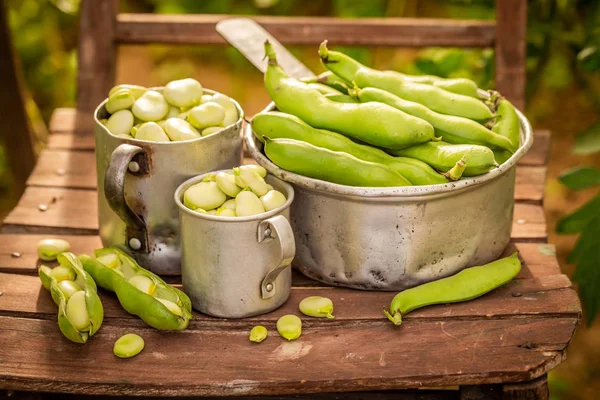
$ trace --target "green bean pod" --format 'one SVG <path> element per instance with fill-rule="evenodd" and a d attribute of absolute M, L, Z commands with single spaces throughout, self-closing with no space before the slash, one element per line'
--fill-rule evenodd
<path fill-rule="evenodd" d="M 454 115 L 477 120 L 490 120 L 494 115 L 485 103 L 478 99 L 464 95 L 450 92 L 439 87 L 431 85 L 408 80 L 395 71 L 379 71 L 365 66 L 345 54 L 327 49 L 327 41 L 323 41 L 319 49 L 319 55 L 324 66 L 331 71 L 349 82 L 353 82 L 362 88 L 367 87 L 372 87 L 385 90 L 407 100 L 419 103 L 439 113 Z"/>
<path fill-rule="evenodd" d="M 94 251 L 95 259 L 86 254 L 79 257 L 85 270 L 93 277 L 99 286 L 107 290 L 115 292 L 121 305 L 128 313 L 138 316 L 147 324 L 158 330 L 184 330 L 192 317 L 191 310 L 191 302 L 187 295 L 180 290 L 169 285 L 152 272 L 146 270 L 138 265 L 135 260 L 119 249 L 114 247 L 110 247 Z M 97 260 L 112 254 L 117 255 L 120 263 L 116 268 L 110 268 Z M 142 286 L 138 282 L 149 282 L 149 290 L 141 290 Z"/>
<path fill-rule="evenodd" d="M 520 142 L 520 124 L 518 116 L 514 107 L 508 100 L 496 94 L 493 98 L 495 98 L 496 116 L 494 123 L 491 129 L 494 133 L 507 138 L 511 141 L 512 146 L 509 150 L 514 153 L 519 148 Z"/>
<path fill-rule="evenodd" d="M 333 88 L 328 86 L 321 83 L 307 83 L 307 87 L 308 86 L 319 91 L 321 94 L 326 95 L 338 95 L 345 94 Z"/>
<path fill-rule="evenodd" d="M 382 164 L 364 161 L 344 152 L 338 152 L 293 139 L 271 139 L 265 136 L 265 152 L 269 159 L 281 168 L 308 177 L 343 185 L 361 187 L 376 187 L 409 186 L 410 182 L 399 174 L 394 172 L 388 167 Z"/>
<path fill-rule="evenodd" d="M 481 266 L 467 268 L 452 276 L 418 286 L 401 292 L 395 296 L 391 303 L 389 312 L 384 309 L 384 314 L 396 325 L 400 325 L 404 315 L 416 309 L 430 305 L 463 302 L 477 298 L 505 284 L 514 278 L 520 271 L 521 263 L 516 252 L 510 256 Z"/>
<path fill-rule="evenodd" d="M 315 77 L 309 78 L 300 79 L 306 83 L 320 83 L 328 86 L 342 93 L 347 94 L 350 87 L 352 87 L 351 83 L 344 80 L 330 71 L 326 71 Z"/>
<path fill-rule="evenodd" d="M 346 94 L 345 94 L 339 93 L 341 94 L 326 94 L 325 97 L 330 100 L 335 102 L 344 103 L 360 103 L 358 100 Z"/>
<path fill-rule="evenodd" d="M 277 62 L 275 53 L 268 40 L 265 44 L 265 52 L 269 59 L 268 66 L 265 75 L 265 85 L 271 97 L 280 111 L 295 115 L 314 127 L 333 130 L 340 132 L 369 144 L 392 149 L 399 149 L 433 140 L 433 127 L 427 122 L 384 104 L 376 103 L 341 103 L 330 100 L 317 90 L 298 80 L 288 77 Z"/>
<path fill-rule="evenodd" d="M 410 157 L 419 160 L 428 164 L 440 171 L 447 172 L 456 165 L 461 158 L 465 156 L 466 166 L 463 176 L 475 176 L 483 174 L 498 166 L 495 160 L 494 153 L 488 148 L 484 146 L 474 145 L 457 145 L 451 144 L 441 141 L 432 141 L 427 143 L 400 150 L 390 151 L 390 154 L 405 157 Z"/>
<path fill-rule="evenodd" d="M 444 141 L 455 144 L 472 144 L 485 146 L 494 149 L 504 149 L 512 152 L 513 147 L 511 141 L 507 138 L 493 132 L 482 125 L 469 119 L 450 115 L 444 115 L 431 110 L 419 103 L 406 100 L 384 90 L 369 87 L 361 89 L 354 88 L 350 92 L 352 96 L 357 98 L 362 102 L 373 102 L 375 101 L 384 103 L 428 122 L 435 128 L 436 136 L 441 136 Z"/>
<path fill-rule="evenodd" d="M 65 337 L 76 343 L 86 343 L 89 337 L 94 335 L 102 325 L 104 314 L 102 304 L 98 296 L 96 284 L 92 278 L 84 269 L 79 259 L 73 254 L 68 251 L 57 256 L 60 266 L 69 271 L 74 280 L 58 280 L 49 267 L 41 266 L 39 270 L 39 274 L 43 287 L 50 291 L 52 297 L 58 308 L 58 322 L 59 328 Z M 76 297 L 80 300 L 75 304 L 75 300 L 69 304 L 69 299 Z M 75 293 L 84 293 L 80 296 L 73 296 Z"/>
<path fill-rule="evenodd" d="M 448 183 L 448 180 L 434 170 L 428 165 L 418 160 L 404 157 L 393 157 L 381 150 L 367 145 L 361 145 L 340 134 L 330 131 L 314 128 L 295 116 L 279 112 L 264 112 L 254 116 L 251 123 L 254 132 L 258 139 L 264 142 L 264 136 L 274 139 L 291 139 L 301 141 L 334 151 L 347 153 L 363 161 L 385 164 L 395 172 L 403 176 L 414 185 L 428 185 Z"/>
<path fill-rule="evenodd" d="M 479 99 L 479 95 L 477 89 L 477 84 L 470 79 L 464 78 L 443 78 L 431 75 L 408 75 L 396 72 L 397 76 L 407 81 L 415 83 L 432 85 L 450 92 L 467 96 Z"/>

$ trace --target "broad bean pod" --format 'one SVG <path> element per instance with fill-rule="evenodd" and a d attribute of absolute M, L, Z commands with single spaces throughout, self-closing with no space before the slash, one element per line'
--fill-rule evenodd
<path fill-rule="evenodd" d="M 343 185 L 361 187 L 376 187 L 409 186 L 411 182 L 385 165 L 361 160 L 347 153 L 334 151 L 325 148 L 314 146 L 308 143 L 291 139 L 271 139 L 265 136 L 265 152 L 271 161 L 283 169 L 308 177 Z"/>
<path fill-rule="evenodd" d="M 389 312 L 384 310 L 384 314 L 396 325 L 401 325 L 403 316 L 413 310 L 430 305 L 461 302 L 471 300 L 481 296 L 505 284 L 514 278 L 520 272 L 521 264 L 517 252 L 508 257 L 500 259 L 482 266 L 467 268 L 452 276 L 418 286 L 404 291 L 396 295 L 391 303 Z"/>
<path fill-rule="evenodd" d="M 191 303 L 189 297 L 182 291 L 169 285 L 155 274 L 140 267 L 135 260 L 118 248 L 110 247 L 94 251 L 95 259 L 88 255 L 79 256 L 85 270 L 91 275 L 99 286 L 107 290 L 115 292 L 121 305 L 128 313 L 138 316 L 147 324 L 158 330 L 184 330 L 192 317 L 191 310 Z M 97 260 L 102 257 L 113 257 L 116 254 L 119 262 L 116 268 L 110 268 Z M 147 291 L 140 290 L 140 285 L 132 281 L 133 277 L 141 281 L 149 281 L 151 288 Z"/>
<path fill-rule="evenodd" d="M 389 153 L 397 156 L 410 157 L 426 163 L 440 171 L 446 172 L 453 168 L 462 157 L 465 157 L 466 163 L 466 168 L 462 176 L 475 176 L 483 174 L 498 166 L 493 153 L 490 149 L 484 146 L 463 144 L 459 145 L 450 144 L 442 141 L 432 141 L 427 143 L 400 150 L 391 151 Z"/>
<path fill-rule="evenodd" d="M 328 86 L 337 90 L 342 93 L 347 94 L 350 87 L 352 87 L 351 83 L 344 80 L 330 71 L 326 71 L 315 77 L 309 78 L 300 79 L 306 83 L 320 83 Z"/>
<path fill-rule="evenodd" d="M 57 279 L 56 274 L 52 274 L 52 269 L 45 266 L 40 267 L 39 274 L 43 287 L 50 291 L 52 297 L 58 308 L 58 322 L 59 328 L 65 337 L 76 343 L 86 343 L 89 337 L 94 335 L 102 325 L 104 314 L 102 304 L 98 296 L 96 284 L 92 278 L 84 269 L 79 259 L 69 251 L 58 255 L 59 267 L 69 271 L 70 279 Z M 69 305 L 69 299 L 76 298 Z"/>
<path fill-rule="evenodd" d="M 511 141 L 507 138 L 497 134 L 488 129 L 484 126 L 467 118 L 457 116 L 440 114 L 416 102 L 406 100 L 384 90 L 369 87 L 361 89 L 356 88 L 351 90 L 351 95 L 358 98 L 362 102 L 382 102 L 417 117 L 427 121 L 435 128 L 436 136 L 441 137 L 444 141 L 455 144 L 472 144 L 485 146 L 494 149 L 504 149 L 512 152 L 513 146 Z"/>
<path fill-rule="evenodd" d="M 275 111 L 271 112 L 260 113 L 254 116 L 251 123 L 254 134 L 264 143 L 264 136 L 274 139 L 294 139 L 334 151 L 344 152 L 364 161 L 386 164 L 390 169 L 404 177 L 414 185 L 427 185 L 448 183 L 448 180 L 434 170 L 428 165 L 421 161 L 404 157 L 393 157 L 381 150 L 370 146 L 359 144 L 338 133 L 326 130 L 314 128 L 295 116 Z"/>
<path fill-rule="evenodd" d="M 496 110 L 496 117 L 493 125 L 491 131 L 507 138 L 512 142 L 511 152 L 515 152 L 518 148 L 520 144 L 520 124 L 518 116 L 514 107 L 509 101 L 496 93 L 491 96 L 494 101 Z"/>
<path fill-rule="evenodd" d="M 411 81 L 406 79 L 394 71 L 379 71 L 365 66 L 343 53 L 331 51 L 327 48 L 327 41 L 323 41 L 319 49 L 319 55 L 324 66 L 331 71 L 345 80 L 356 83 L 359 87 L 373 87 L 388 91 L 404 99 L 422 104 L 434 111 L 445 114 L 454 115 L 477 120 L 488 120 L 494 117 L 487 105 L 478 99 L 461 94 L 453 93 L 433 85 Z"/>
<path fill-rule="evenodd" d="M 330 100 L 317 90 L 298 80 L 288 77 L 278 64 L 274 50 L 268 40 L 265 44 L 265 52 L 269 59 L 267 69 L 265 73 L 265 85 L 271 97 L 280 111 L 298 116 L 310 125 L 319 128 L 337 131 L 369 144 L 392 149 L 398 149 L 433 140 L 433 127 L 424 120 L 409 115 L 388 105 L 373 102 L 365 104 L 359 103 L 341 103 Z"/>

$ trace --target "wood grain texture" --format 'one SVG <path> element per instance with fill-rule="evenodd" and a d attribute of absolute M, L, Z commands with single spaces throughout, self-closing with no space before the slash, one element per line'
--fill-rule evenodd
<path fill-rule="evenodd" d="M 249 342 L 247 329 L 204 326 L 178 333 L 161 332 L 143 327 L 113 326 L 109 319 L 86 346 L 75 346 L 61 335 L 54 321 L 12 317 L 0 317 L 0 359 L 2 384 L 5 388 L 80 393 L 127 395 L 251 395 L 412 388 L 416 387 L 508 382 L 530 380 L 545 373 L 564 359 L 564 351 L 577 322 L 575 318 L 432 321 L 407 321 L 400 329 L 385 321 L 334 326 L 323 329 L 322 325 L 305 327 L 299 340 L 287 343 L 272 332 L 270 337 L 259 345 Z M 125 361 L 117 359 L 112 353 L 113 341 L 126 332 L 136 333 L 145 338 L 146 348 L 136 357 Z M 177 374 L 164 374 L 175 370 Z"/>
<path fill-rule="evenodd" d="M 116 63 L 115 56 L 115 34 L 116 16 L 118 12 L 118 0 L 82 0 L 80 8 L 80 20 L 78 58 L 77 108 L 90 116 L 99 103 L 103 100 L 114 83 Z"/>
<path fill-rule="evenodd" d="M 493 21 L 408 18 L 362 18 L 358 19 L 321 17 L 289 17 L 257 16 L 252 18 L 284 44 L 318 45 L 325 39 L 336 45 L 403 46 L 431 46 L 490 47 L 494 46 L 495 26 Z M 118 14 L 116 29 L 116 41 L 123 43 L 166 43 L 189 44 L 226 44 L 225 40 L 215 31 L 216 23 L 229 16 L 223 15 L 169 15 L 147 14 Z"/>
<path fill-rule="evenodd" d="M 94 118 L 89 113 L 73 108 L 56 108 L 51 116 L 49 124 L 49 131 L 53 134 L 62 134 L 66 133 L 71 134 L 77 133 L 87 135 L 92 135 L 94 127 Z"/>
<path fill-rule="evenodd" d="M 519 0 L 497 0 L 496 5 L 496 36 L 495 49 L 496 71 L 496 89 L 506 97 L 520 110 L 525 110 L 525 97 L 526 75 L 525 65 L 526 59 L 527 5 L 527 1 Z"/>
<path fill-rule="evenodd" d="M 551 132 L 547 130 L 534 130 L 534 141 L 532 146 L 519 162 L 520 165 L 527 165 L 536 166 L 547 165 L 550 148 Z"/>
<path fill-rule="evenodd" d="M 547 167 L 537 166 L 517 166 L 516 173 L 515 188 L 515 192 L 514 194 L 515 200 L 537 203 L 541 203 L 544 196 L 544 192 Z"/>
<path fill-rule="evenodd" d="M 39 158 L 34 170 L 27 181 L 27 185 L 32 186 L 48 186 L 53 187 L 95 189 L 97 186 L 95 153 L 86 151 L 45 150 L 40 153 Z"/>

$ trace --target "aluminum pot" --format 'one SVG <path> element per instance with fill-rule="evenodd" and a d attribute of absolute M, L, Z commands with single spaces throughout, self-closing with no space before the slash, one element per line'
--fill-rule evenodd
<path fill-rule="evenodd" d="M 234 167 L 240 164 L 242 157 L 242 131 L 243 111 L 237 102 L 233 101 L 240 117 L 236 123 L 215 134 L 187 141 L 165 142 L 151 142 L 115 136 L 98 120 L 109 116 L 105 108 L 106 100 L 99 105 L 94 114 L 95 126 L 95 146 L 97 173 L 99 231 L 103 246 L 118 246 L 127 251 L 144 267 L 160 275 L 180 275 L 180 260 L 181 256 L 178 211 L 173 199 L 173 193 L 180 184 L 191 177 L 211 170 Z M 206 89 L 206 93 L 212 94 L 216 92 Z M 152 88 L 159 91 L 163 88 Z"/>
<path fill-rule="evenodd" d="M 239 318 L 248 317 L 269 312 L 282 305 L 289 297 L 291 286 L 291 262 L 295 255 L 295 247 L 294 236 L 289 222 L 289 208 L 295 198 L 292 186 L 268 174 L 265 181 L 284 194 L 287 200 L 284 205 L 265 213 L 244 217 L 223 217 L 198 213 L 187 208 L 182 202 L 183 195 L 186 189 L 202 180 L 205 174 L 184 182 L 175 193 L 175 202 L 179 208 L 182 240 L 182 276 L 183 290 L 188 294 L 195 309 L 209 315 L 226 318 Z"/>
<path fill-rule="evenodd" d="M 293 266 L 306 276 L 328 284 L 359 289 L 397 291 L 451 275 L 466 267 L 487 263 L 499 257 L 510 240 L 514 203 L 515 165 L 532 145 L 533 137 L 530 124 L 522 114 L 518 112 L 521 125 L 521 147 L 504 164 L 486 174 L 446 184 L 387 188 L 366 188 L 345 186 L 309 178 L 286 171 L 273 164 L 263 153 L 263 147 L 248 124 L 244 137 L 248 150 L 255 160 L 272 174 L 292 184 L 297 198 L 291 206 L 291 220 L 296 239 L 297 251 Z M 264 111 L 275 110 L 273 102 Z"/>

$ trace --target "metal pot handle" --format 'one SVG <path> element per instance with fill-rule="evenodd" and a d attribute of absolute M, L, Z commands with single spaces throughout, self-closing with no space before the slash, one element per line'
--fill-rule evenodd
<path fill-rule="evenodd" d="M 137 176 L 143 175 L 148 173 L 148 163 L 146 155 L 144 151 L 141 147 L 128 144 L 121 144 L 112 153 L 106 170 L 104 182 L 104 193 L 110 207 L 122 220 L 126 224 L 127 243 L 131 249 L 144 252 L 148 252 L 148 242 L 146 226 L 141 216 L 135 213 L 129 206 L 126 201 L 124 184 L 127 173 Z"/>
<path fill-rule="evenodd" d="M 277 266 L 266 274 L 261 284 L 261 293 L 262 299 L 267 299 L 274 296 L 276 292 L 274 282 L 277 277 L 285 268 L 289 267 L 295 255 L 296 249 L 294 237 L 292 229 L 287 219 L 281 215 L 277 215 L 260 222 L 258 228 L 258 239 L 259 243 L 267 243 L 274 239 L 278 239 L 280 247 L 281 253 L 280 259 Z"/>

